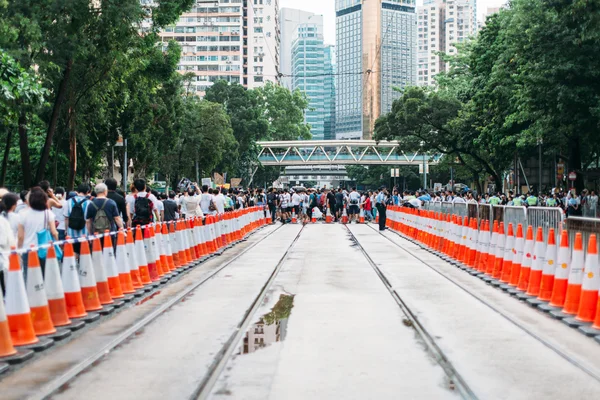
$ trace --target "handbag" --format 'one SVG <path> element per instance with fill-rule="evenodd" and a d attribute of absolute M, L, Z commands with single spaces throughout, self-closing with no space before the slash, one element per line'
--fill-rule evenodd
<path fill-rule="evenodd" d="M 54 240 L 48 227 L 48 221 L 47 216 L 48 210 L 46 210 L 44 214 L 44 229 L 38 232 L 37 231 L 38 246 L 41 246 L 50 243 Z M 38 250 L 38 257 L 43 260 L 45 260 L 47 255 L 47 248 L 40 247 Z M 57 259 L 61 261 L 63 254 L 62 249 L 58 245 L 54 245 L 54 247 Z"/>

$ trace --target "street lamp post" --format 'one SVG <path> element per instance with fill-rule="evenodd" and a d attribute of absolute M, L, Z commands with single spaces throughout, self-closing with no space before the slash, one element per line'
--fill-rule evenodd
<path fill-rule="evenodd" d="M 424 149 L 424 141 L 421 141 L 420 144 L 422 153 L 423 165 L 423 189 L 427 189 L 427 178 L 426 163 Z"/>

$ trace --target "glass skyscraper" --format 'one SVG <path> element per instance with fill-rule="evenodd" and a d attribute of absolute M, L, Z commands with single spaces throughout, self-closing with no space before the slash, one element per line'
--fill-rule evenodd
<path fill-rule="evenodd" d="M 333 48 L 324 45 L 322 32 L 320 32 L 316 24 L 307 23 L 298 25 L 296 38 L 292 45 L 292 70 L 293 74 L 292 85 L 293 90 L 298 89 L 306 94 L 309 102 L 308 108 L 305 112 L 305 121 L 310 124 L 313 140 L 321 140 L 332 137 L 333 119 L 334 95 L 333 64 Z"/>
<path fill-rule="evenodd" d="M 325 112 L 324 127 L 324 140 L 332 140 L 336 139 L 335 130 L 336 120 L 335 107 L 336 109 L 335 80 L 335 46 L 331 45 L 325 45 L 325 66 L 324 73 L 325 71 L 324 84 L 325 91 L 324 108 Z"/>
<path fill-rule="evenodd" d="M 336 92 L 336 138 L 341 139 L 368 139 L 372 137 L 375 121 L 380 115 L 390 111 L 393 100 L 399 97 L 400 93 L 394 89 L 416 84 L 416 34 L 417 30 L 416 7 L 415 0 L 336 0 L 337 79 Z"/>

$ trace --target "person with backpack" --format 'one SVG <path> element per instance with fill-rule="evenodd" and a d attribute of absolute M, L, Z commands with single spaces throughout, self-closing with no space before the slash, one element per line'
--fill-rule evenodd
<path fill-rule="evenodd" d="M 108 188 L 106 184 L 100 183 L 95 186 L 95 198 L 91 200 L 87 208 L 86 218 L 87 222 L 87 229 L 90 234 L 101 234 L 108 230 L 109 231 L 114 232 L 123 227 L 123 221 L 120 215 L 118 207 L 114 200 L 107 198 Z"/>
<path fill-rule="evenodd" d="M 132 227 L 141 226 L 146 225 L 154 221 L 155 205 L 158 201 L 157 197 L 146 191 L 146 181 L 143 179 L 136 179 L 133 183 L 134 194 L 127 196 L 127 200 L 129 211 L 131 215 Z"/>
<path fill-rule="evenodd" d="M 86 223 L 86 212 L 90 201 L 85 197 L 90 190 L 89 184 L 83 183 L 77 187 L 77 195 L 68 200 L 63 208 L 65 220 L 65 225 L 67 229 L 67 237 L 76 238 L 88 234 Z M 79 243 L 74 243 L 74 249 L 77 254 L 78 253 Z"/>

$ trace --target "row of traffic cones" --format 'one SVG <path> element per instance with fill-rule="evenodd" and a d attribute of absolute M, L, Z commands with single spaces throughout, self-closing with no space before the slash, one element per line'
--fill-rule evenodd
<path fill-rule="evenodd" d="M 583 238 L 581 233 L 576 233 L 571 251 L 567 230 L 560 230 L 558 248 L 555 229 L 550 228 L 545 238 L 542 227 L 527 226 L 526 231 L 520 223 L 515 228 L 511 222 L 505 227 L 502 222 L 482 220 L 478 224 L 477 219 L 429 211 L 395 207 L 388 211 L 388 227 L 420 243 L 443 258 L 496 286 L 561 320 L 570 326 L 577 327 L 588 336 L 596 336 L 600 342 L 600 269 L 596 234 L 590 235 L 586 255 L 583 250 Z"/>
<path fill-rule="evenodd" d="M 7 280 L 6 309 L 0 292 L 0 362 L 19 363 L 33 356 L 32 350 L 42 350 L 52 345 L 55 340 L 60 340 L 70 335 L 71 331 L 81 328 L 85 323 L 97 320 L 101 314 L 107 314 L 136 296 L 140 296 L 179 273 L 220 252 L 225 248 L 243 239 L 251 232 L 268 223 L 263 212 L 257 206 L 219 216 L 209 216 L 203 221 L 199 218 L 150 225 L 116 233 L 116 252 L 110 234 L 81 241 L 79 261 L 75 257 L 71 240 L 67 240 L 64 246 L 64 256 L 61 269 L 53 245 L 48 248 L 46 260 L 45 276 L 43 278 L 37 251 L 31 250 L 28 254 L 28 279 L 25 285 L 17 251 L 11 253 Z"/>

